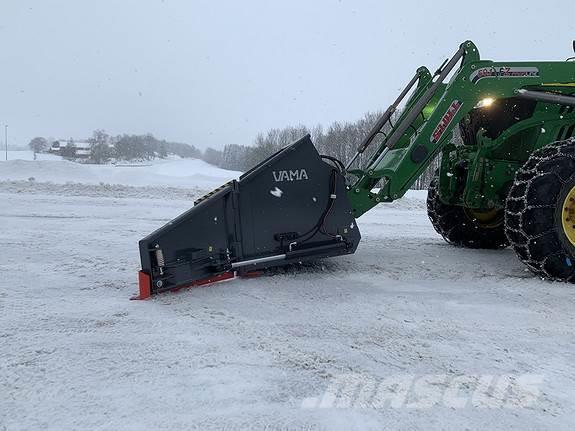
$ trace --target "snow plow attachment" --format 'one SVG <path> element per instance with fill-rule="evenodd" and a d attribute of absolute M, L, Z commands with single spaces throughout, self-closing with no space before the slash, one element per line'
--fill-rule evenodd
<path fill-rule="evenodd" d="M 243 274 L 270 267 L 327 257 L 354 253 L 360 240 L 360 235 L 347 196 L 343 169 L 337 161 L 323 160 L 307 135 L 298 141 L 282 149 L 246 173 L 196 201 L 194 207 L 143 239 L 139 243 L 142 269 L 140 273 L 140 299 L 165 291 L 231 278 L 236 273 Z"/>

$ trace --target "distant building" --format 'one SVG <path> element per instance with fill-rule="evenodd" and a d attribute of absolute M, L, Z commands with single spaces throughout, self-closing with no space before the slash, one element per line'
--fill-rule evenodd
<path fill-rule="evenodd" d="M 73 146 L 75 150 L 74 155 L 75 158 L 89 158 L 91 153 L 91 145 L 89 142 L 81 141 L 76 142 L 72 140 L 55 140 L 52 144 L 49 150 L 50 153 L 57 154 L 65 154 L 65 148 L 69 146 Z"/>
<path fill-rule="evenodd" d="M 51 146 L 48 151 L 51 153 L 55 153 L 56 154 L 60 153 L 62 147 L 68 145 L 65 142 L 63 146 L 61 145 L 61 141 L 53 141 L 52 145 Z"/>

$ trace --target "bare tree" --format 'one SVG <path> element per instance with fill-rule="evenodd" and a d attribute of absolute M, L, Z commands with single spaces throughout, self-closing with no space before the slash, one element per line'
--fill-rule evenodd
<path fill-rule="evenodd" d="M 109 143 L 110 137 L 104 130 L 98 129 L 93 132 L 93 136 L 89 139 L 90 145 L 90 159 L 94 162 L 98 164 L 106 163 L 110 160 L 113 155 Z"/>
<path fill-rule="evenodd" d="M 35 137 L 30 141 L 29 146 L 32 151 L 33 151 L 34 155 L 34 160 L 36 160 L 37 154 L 46 150 L 48 146 L 48 143 L 46 139 L 42 137 Z"/>

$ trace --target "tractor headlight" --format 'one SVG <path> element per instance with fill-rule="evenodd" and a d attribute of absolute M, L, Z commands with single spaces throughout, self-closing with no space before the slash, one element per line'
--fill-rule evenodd
<path fill-rule="evenodd" d="M 487 108 L 491 106 L 492 106 L 495 101 L 495 99 L 491 97 L 487 97 L 479 101 L 475 107 L 476 108 Z"/>

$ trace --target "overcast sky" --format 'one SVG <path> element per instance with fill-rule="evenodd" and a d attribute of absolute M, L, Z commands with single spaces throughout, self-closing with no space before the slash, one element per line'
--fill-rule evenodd
<path fill-rule="evenodd" d="M 0 125 L 9 124 L 9 143 L 25 146 L 33 136 L 84 138 L 100 127 L 112 134 L 151 132 L 159 138 L 219 148 L 228 143 L 250 144 L 257 133 L 273 127 L 301 124 L 310 125 L 358 119 L 367 111 L 385 109 L 419 64 L 434 68 L 466 39 L 475 40 L 484 58 L 504 60 L 562 60 L 571 54 L 571 42 L 575 37 L 575 0 L 519 1 L 392 1 L 328 0 L 289 1 L 81 0 L 0 0 Z"/>

